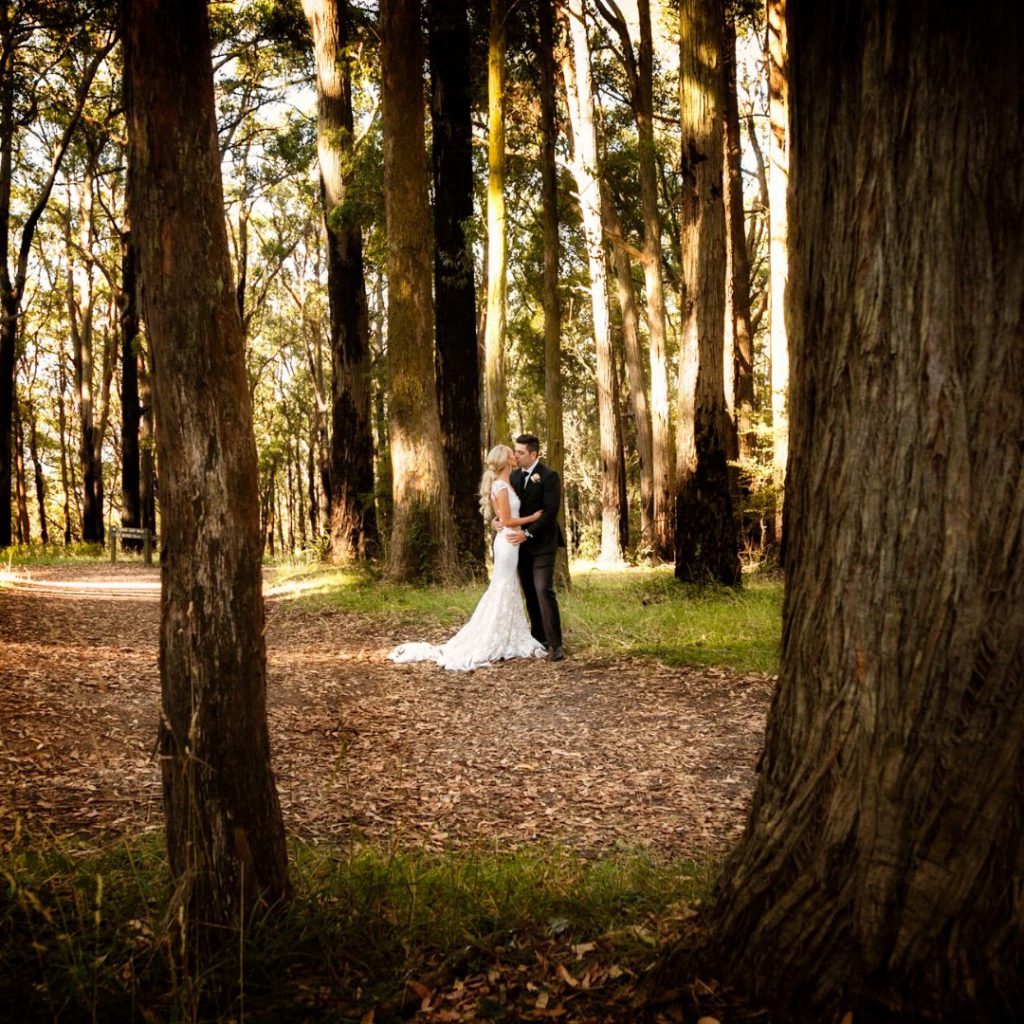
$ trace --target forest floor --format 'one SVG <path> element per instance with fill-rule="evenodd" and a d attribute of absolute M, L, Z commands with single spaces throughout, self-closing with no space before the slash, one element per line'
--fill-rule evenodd
<path fill-rule="evenodd" d="M 410 637 L 392 635 L 383 619 L 337 611 L 311 611 L 269 587 L 267 640 L 269 716 L 274 763 L 287 831 L 309 842 L 342 845 L 350 841 L 397 842 L 433 850 L 478 845 L 493 848 L 563 844 L 587 858 L 615 848 L 645 848 L 656 855 L 714 861 L 736 839 L 748 811 L 772 679 L 717 669 L 666 668 L 648 660 L 570 657 L 562 663 L 515 661 L 465 674 L 446 672 L 431 664 L 395 666 L 385 659 L 391 646 Z M 0 593 L 0 844 L 8 845 L 18 818 L 30 833 L 103 839 L 162 827 L 159 772 L 154 749 L 160 694 L 158 668 L 159 570 L 130 564 L 35 566 L 19 569 Z"/>

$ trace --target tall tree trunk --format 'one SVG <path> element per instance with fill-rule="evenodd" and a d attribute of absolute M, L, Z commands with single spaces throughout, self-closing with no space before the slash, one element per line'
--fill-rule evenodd
<path fill-rule="evenodd" d="M 507 387 L 505 377 L 505 350 L 507 327 L 507 232 L 504 191 L 505 185 L 505 141 L 506 23 L 508 0 L 490 0 L 488 61 L 488 148 L 487 225 L 488 252 L 486 264 L 487 286 L 487 303 L 485 327 L 485 420 L 483 427 L 487 440 L 486 447 L 511 442 L 507 402 Z"/>
<path fill-rule="evenodd" d="M 561 372 L 561 319 L 558 284 L 559 272 L 559 229 L 557 172 L 555 154 L 557 138 L 556 105 L 556 64 L 554 46 L 554 0 L 539 0 L 538 64 L 540 73 L 540 103 L 541 123 L 540 170 L 542 186 L 541 203 L 544 266 L 543 271 L 542 302 L 544 313 L 545 364 L 546 462 L 564 482 L 564 445 L 563 394 Z M 556 587 L 569 587 L 570 579 L 567 548 L 559 548 L 555 568 Z M 559 521 L 565 534 L 565 486 L 562 487 Z"/>
<path fill-rule="evenodd" d="M 328 291 L 331 323 L 332 381 L 331 489 L 330 555 L 336 563 L 370 557 L 376 549 L 378 536 L 374 502 L 373 447 L 370 413 L 370 382 L 369 333 L 361 229 L 344 209 L 353 158 L 353 117 L 351 75 L 346 48 L 350 41 L 351 19 L 347 0 L 303 0 L 303 8 L 312 30 L 317 71 L 318 115 L 317 128 L 321 191 L 328 248 Z"/>
<path fill-rule="evenodd" d="M 432 161 L 434 188 L 434 268 L 437 389 L 441 427 L 448 477 L 452 492 L 457 547 L 461 563 L 475 574 L 483 573 L 485 562 L 485 535 L 481 525 L 478 490 L 483 468 L 481 456 L 480 371 L 476 334 L 476 300 L 472 252 L 464 228 L 473 219 L 473 190 L 470 55 L 470 37 L 466 5 L 459 0 L 430 0 L 429 47 L 431 77 Z"/>
<path fill-rule="evenodd" d="M 726 417 L 723 383 L 723 337 L 725 298 L 725 215 L 722 190 L 722 0 L 682 0 L 680 11 L 680 96 L 682 119 L 682 213 L 683 318 L 680 363 L 680 405 L 677 432 L 678 455 L 677 472 L 676 577 L 693 582 L 717 581 L 729 585 L 740 583 L 737 535 L 732 515 L 724 432 Z"/>
<path fill-rule="evenodd" d="M 724 23 L 723 52 L 723 81 L 725 164 L 724 182 L 727 224 L 727 249 L 729 273 L 726 284 L 726 327 L 732 344 L 726 346 L 725 358 L 732 361 L 732 396 L 739 457 L 750 460 L 754 452 L 753 412 L 754 408 L 753 335 L 751 320 L 750 273 L 745 224 L 741 148 L 741 139 L 736 80 L 736 32 L 734 11 L 729 7 Z"/>
<path fill-rule="evenodd" d="M 68 428 L 65 396 L 67 388 L 66 366 L 66 356 L 62 339 L 58 344 L 57 397 L 61 471 L 63 499 L 64 546 L 70 546 L 73 531 L 71 509 L 73 494 L 73 484 L 69 473 L 68 442 Z"/>
<path fill-rule="evenodd" d="M 789 360 L 785 314 L 785 292 L 788 275 L 787 202 L 789 168 L 788 109 L 788 68 L 786 18 L 786 0 L 767 0 L 768 68 L 770 129 L 769 144 L 769 192 L 770 332 L 769 336 L 772 420 L 773 428 L 773 482 L 776 498 L 775 502 L 774 531 L 777 542 L 783 543 L 783 516 L 789 428 L 788 421 Z"/>
<path fill-rule="evenodd" d="M 562 66 L 573 137 L 572 168 L 576 181 L 587 253 L 596 354 L 601 473 L 601 535 L 600 562 L 617 565 L 623 557 L 619 528 L 620 517 L 617 418 L 614 397 L 614 359 L 608 317 L 607 273 L 603 231 L 596 136 L 588 41 L 582 0 L 568 0 L 566 10 L 572 53 L 564 56 Z"/>
<path fill-rule="evenodd" d="M 608 187 L 602 184 L 602 210 L 608 233 L 613 239 L 611 247 L 619 306 L 621 311 L 625 375 L 635 427 L 635 435 L 640 477 L 641 544 L 644 553 L 653 553 L 655 540 L 654 534 L 651 418 L 648 405 L 634 284 L 629 257 L 624 247 L 615 241 L 623 237 L 623 230 Z"/>
<path fill-rule="evenodd" d="M 142 524 L 140 437 L 141 408 L 138 385 L 140 353 L 138 347 L 139 322 L 136 262 L 135 248 L 130 229 L 121 233 L 121 256 L 120 331 L 122 354 L 121 395 L 121 444 L 122 500 L 121 522 L 124 527 L 139 528 Z"/>
<path fill-rule="evenodd" d="M 1024 995 L 1024 938 L 1016 880 L 1024 874 L 1024 823 L 1020 811 L 1020 767 L 1024 760 L 1024 295 L 1024 199 L 1017 166 L 1024 141 L 1024 82 L 1019 65 L 1024 13 L 1017 2 L 998 0 L 983 7 L 847 1 L 824 5 L 791 3 L 792 255 L 786 312 L 792 351 L 792 439 L 787 508 L 788 537 L 781 679 L 770 717 L 762 770 L 747 831 L 722 874 L 712 911 L 721 965 L 770 1005 L 808 1019 L 994 1021 L 1015 1019 Z"/>
<path fill-rule="evenodd" d="M 16 399 L 14 409 L 14 463 L 17 540 L 19 544 L 28 544 L 31 538 L 27 496 L 27 483 L 24 462 L 24 436 L 20 402 Z"/>
<path fill-rule="evenodd" d="M 30 453 L 33 465 L 36 498 L 40 522 L 40 537 L 43 545 L 47 545 L 49 541 L 49 532 L 45 504 L 45 483 L 42 465 L 38 452 L 37 415 L 34 405 L 30 404 L 28 410 L 30 433 L 29 437 Z"/>
<path fill-rule="evenodd" d="M 289 895 L 284 829 L 271 766 L 266 711 L 266 673 L 258 511 L 258 473 L 241 326 L 236 306 L 224 220 L 208 22 L 205 0 L 123 0 L 122 14 L 129 149 L 130 220 L 137 233 L 147 326 L 153 354 L 163 533 L 160 664 L 162 695 L 159 735 L 170 869 L 181 890 L 186 930 L 195 936 L 195 948 L 223 945 L 258 901 L 275 902 Z"/>
<path fill-rule="evenodd" d="M 413 0 L 381 0 L 382 96 L 384 139 L 384 185 L 388 248 L 388 358 L 393 501 L 393 513 L 388 572 L 393 579 L 423 578 L 441 581 L 457 575 L 456 549 L 446 470 L 439 439 L 440 429 L 433 360 L 433 310 L 431 284 L 430 218 L 428 209 L 422 78 L 422 43 L 418 3 Z"/>
<path fill-rule="evenodd" d="M 140 455 L 140 497 L 141 525 L 156 534 L 156 526 L 157 482 L 156 475 L 154 416 L 150 370 L 145 350 L 139 352 L 137 364 L 140 408 L 140 431 L 139 435 Z"/>

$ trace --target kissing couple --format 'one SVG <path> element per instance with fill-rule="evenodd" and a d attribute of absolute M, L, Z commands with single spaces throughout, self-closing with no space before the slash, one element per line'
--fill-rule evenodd
<path fill-rule="evenodd" d="M 469 671 L 503 659 L 548 657 L 552 662 L 564 660 L 559 609 L 554 587 L 554 570 L 557 551 L 566 544 L 557 518 L 561 500 L 561 484 L 557 473 L 539 461 L 540 440 L 533 434 L 520 434 L 513 449 L 500 444 L 488 451 L 480 487 L 480 510 L 485 520 L 490 519 L 494 532 L 493 548 L 494 564 L 491 581 L 468 622 L 450 640 L 439 646 L 421 642 L 403 643 L 389 653 L 390 660 L 400 663 L 430 660 L 449 670 Z"/>

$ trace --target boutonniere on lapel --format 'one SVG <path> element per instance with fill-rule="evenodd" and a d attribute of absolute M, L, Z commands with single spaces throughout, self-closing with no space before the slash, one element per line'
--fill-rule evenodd
<path fill-rule="evenodd" d="M 529 479 L 530 483 L 535 483 L 539 482 L 541 478 L 539 473 L 534 473 Z"/>

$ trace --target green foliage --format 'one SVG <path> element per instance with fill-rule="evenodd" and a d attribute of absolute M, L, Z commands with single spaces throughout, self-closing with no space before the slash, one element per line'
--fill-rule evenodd
<path fill-rule="evenodd" d="M 401 989 L 402 984 L 466 948 L 485 963 L 495 949 L 533 961 L 531 946 L 542 946 L 555 934 L 564 944 L 598 940 L 624 965 L 638 952 L 638 933 L 649 920 L 680 916 L 709 889 L 714 865 L 658 862 L 643 851 L 623 850 L 597 861 L 586 861 L 560 848 L 500 852 L 486 848 L 438 853 L 357 845 L 340 851 L 295 844 L 291 850 L 295 899 L 258 917 L 220 962 L 189 967 L 170 926 L 168 870 L 160 836 L 152 832 L 103 848 L 69 847 L 53 843 L 30 846 L 22 835 L 0 859 L 0 1000 L 9 1019 L 25 1022 L 59 1019 L 90 1020 L 231 1019 L 306 1020 L 314 1002 L 334 1008 L 334 1019 L 360 1019 L 364 1008 Z"/>

